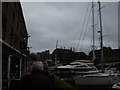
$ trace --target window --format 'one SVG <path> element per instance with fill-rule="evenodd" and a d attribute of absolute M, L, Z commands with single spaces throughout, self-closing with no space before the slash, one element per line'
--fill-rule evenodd
<path fill-rule="evenodd" d="M 14 23 L 15 20 L 15 10 L 13 10 L 13 16 L 12 17 Z"/>
<path fill-rule="evenodd" d="M 14 40 L 13 35 L 13 27 L 11 27 L 10 38 L 10 45 L 13 46 L 13 38 Z"/>
<path fill-rule="evenodd" d="M 2 14 L 2 38 L 5 39 L 6 28 L 7 22 L 7 18 L 5 14 L 3 12 Z"/>
<path fill-rule="evenodd" d="M 7 9 L 8 7 L 8 2 L 3 2 L 2 5 L 4 7 L 1 7 Z"/>
<path fill-rule="evenodd" d="M 6 30 L 7 18 L 5 14 L 3 12 L 2 17 L 2 28 L 5 32 Z"/>

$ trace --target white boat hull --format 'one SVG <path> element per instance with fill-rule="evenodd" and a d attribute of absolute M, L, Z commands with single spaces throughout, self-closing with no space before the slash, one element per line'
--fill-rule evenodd
<path fill-rule="evenodd" d="M 88 75 L 90 76 L 76 76 L 75 75 L 74 80 L 77 86 L 78 85 L 112 85 L 118 82 L 119 81 L 118 78 L 120 77 L 114 76 L 110 76 L 106 75 L 100 76 L 98 75 L 94 76 L 90 75 L 92 76 Z"/>

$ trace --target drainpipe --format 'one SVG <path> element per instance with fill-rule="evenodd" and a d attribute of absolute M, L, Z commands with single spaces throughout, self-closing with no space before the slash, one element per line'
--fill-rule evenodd
<path fill-rule="evenodd" d="M 10 67 L 11 59 L 12 55 L 9 55 L 8 58 L 8 68 L 7 73 L 8 85 L 8 89 L 10 85 Z"/>
<path fill-rule="evenodd" d="M 11 59 L 12 55 L 9 55 L 8 58 L 8 67 L 7 78 L 10 79 L 10 67 Z"/>
<path fill-rule="evenodd" d="M 22 67 L 22 58 L 20 58 L 20 62 L 19 73 L 19 78 L 21 78 L 21 74 L 22 70 L 21 71 Z"/>

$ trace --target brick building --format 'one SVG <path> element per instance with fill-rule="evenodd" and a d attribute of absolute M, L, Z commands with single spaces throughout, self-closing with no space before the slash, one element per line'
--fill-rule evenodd
<path fill-rule="evenodd" d="M 54 50 L 52 54 L 52 60 L 55 61 L 57 60 L 58 61 L 61 63 L 69 63 L 74 61 L 75 60 L 87 59 L 87 55 L 83 52 L 75 52 L 70 49 L 64 49 L 58 48 Z"/>
<path fill-rule="evenodd" d="M 120 49 L 112 49 L 109 47 L 104 47 L 103 50 L 104 57 L 104 61 L 102 62 L 107 63 L 120 62 Z M 99 50 L 95 50 L 95 54 L 96 58 L 95 60 L 96 64 L 97 64 L 101 63 L 100 58 L 101 51 Z M 92 57 L 93 54 L 92 53 L 92 50 L 89 54 L 89 59 L 93 60 L 92 59 L 93 55 Z"/>
<path fill-rule="evenodd" d="M 42 52 L 37 52 L 37 56 L 38 58 L 36 59 L 43 61 L 51 59 L 51 55 L 49 50 L 46 50 Z"/>

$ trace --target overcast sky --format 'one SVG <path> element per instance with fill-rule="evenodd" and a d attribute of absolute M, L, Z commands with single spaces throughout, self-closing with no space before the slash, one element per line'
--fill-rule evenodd
<path fill-rule="evenodd" d="M 92 48 L 92 20 L 91 7 L 91 3 L 87 2 L 22 2 L 22 7 L 26 24 L 26 25 L 28 32 L 29 36 L 30 34 L 29 42 L 28 46 L 31 47 L 31 52 L 41 52 L 45 50 L 50 50 L 50 52 L 54 52 L 53 51 L 56 47 L 56 43 L 58 39 L 58 47 L 65 47 L 67 48 L 72 47 L 77 48 L 79 42 L 79 44 L 78 51 L 82 51 L 88 53 Z M 118 3 L 116 2 L 106 2 L 102 3 L 101 2 L 101 6 L 105 6 L 102 10 L 102 16 L 103 32 L 104 38 L 103 36 L 104 42 L 104 46 L 109 46 L 113 48 L 118 48 Z M 95 30 L 95 38 L 96 48 L 98 48 L 100 47 L 99 42 L 100 42 L 99 38 L 99 34 L 97 32 L 99 29 L 99 20 L 98 9 L 98 5 L 99 4 L 95 3 L 95 25 L 96 23 Z M 85 17 L 86 14 L 86 19 Z M 86 13 L 87 11 L 87 15 Z"/>

